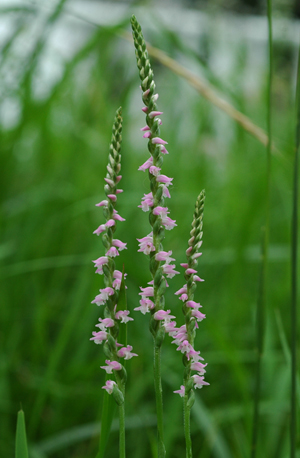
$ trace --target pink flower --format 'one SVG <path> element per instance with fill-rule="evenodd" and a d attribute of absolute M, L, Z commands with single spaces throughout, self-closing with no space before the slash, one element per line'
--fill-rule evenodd
<path fill-rule="evenodd" d="M 182 294 L 179 298 L 180 300 L 184 302 L 188 300 L 188 295 L 184 293 L 185 294 Z"/>
<path fill-rule="evenodd" d="M 157 116 L 159 116 L 163 114 L 163 112 L 157 111 L 154 111 L 150 112 L 148 116 L 151 118 L 153 118 Z"/>
<path fill-rule="evenodd" d="M 173 391 L 174 393 L 178 393 L 181 397 L 184 397 L 185 395 L 185 386 L 183 385 L 181 385 L 180 390 Z"/>
<path fill-rule="evenodd" d="M 151 136 L 151 131 L 148 131 L 143 134 L 143 138 L 150 138 Z"/>
<path fill-rule="evenodd" d="M 149 167 L 153 165 L 153 158 L 152 155 L 149 159 L 138 168 L 139 171 L 147 171 L 145 170 L 149 169 Z"/>
<path fill-rule="evenodd" d="M 108 194 L 107 197 L 114 202 L 118 201 L 117 200 L 117 196 L 114 194 Z"/>
<path fill-rule="evenodd" d="M 164 322 L 163 325 L 165 329 L 165 330 L 172 338 L 177 333 L 178 329 L 176 327 L 176 323 L 175 321 L 171 321 L 169 322 Z"/>
<path fill-rule="evenodd" d="M 108 185 L 112 188 L 116 185 L 115 184 L 112 180 L 108 178 L 104 178 L 104 179 Z"/>
<path fill-rule="evenodd" d="M 170 251 L 166 252 L 167 251 L 162 251 L 158 252 L 155 256 L 155 260 L 158 261 L 166 261 L 168 263 L 175 260 L 175 259 L 171 257 L 172 253 L 171 249 Z"/>
<path fill-rule="evenodd" d="M 154 214 L 160 216 L 162 221 L 162 225 L 168 230 L 170 230 L 174 228 L 177 225 L 175 220 L 173 220 L 166 215 L 170 212 L 168 212 L 168 209 L 169 208 L 165 207 L 158 206 L 154 208 L 153 213 Z"/>
<path fill-rule="evenodd" d="M 196 274 L 197 272 L 197 271 L 191 268 L 187 268 L 186 272 L 184 272 L 188 275 L 192 274 Z"/>
<path fill-rule="evenodd" d="M 156 177 L 158 182 L 166 184 L 166 186 L 172 185 L 172 182 L 173 178 L 170 178 L 165 175 L 160 175 Z"/>
<path fill-rule="evenodd" d="M 154 203 L 153 200 L 153 196 L 151 191 L 150 193 L 146 194 L 145 193 L 143 199 L 142 197 L 141 205 L 138 206 L 140 209 L 141 207 L 144 212 L 149 211 L 149 207 L 152 207 Z"/>
<path fill-rule="evenodd" d="M 154 288 L 152 287 L 144 287 L 146 288 L 140 287 L 141 291 L 139 294 L 140 295 L 149 297 L 154 296 Z"/>
<path fill-rule="evenodd" d="M 196 371 L 200 374 L 198 375 L 202 375 L 206 372 L 204 368 L 205 368 L 207 364 L 203 364 L 199 362 L 194 362 L 192 363 L 191 364 L 191 369 Z"/>
<path fill-rule="evenodd" d="M 113 211 L 113 219 L 116 220 L 121 221 L 125 221 L 125 219 L 121 217 L 115 209 Z"/>
<path fill-rule="evenodd" d="M 166 322 L 170 322 L 171 320 L 171 319 L 175 318 L 175 316 L 169 315 L 171 311 L 170 310 L 164 311 L 166 310 L 158 310 L 158 311 L 154 313 L 154 319 L 160 321 L 160 320 L 164 320 Z"/>
<path fill-rule="evenodd" d="M 163 272 L 165 275 L 166 273 L 167 278 L 172 278 L 177 274 L 179 274 L 179 272 L 175 270 L 174 270 L 176 266 L 172 264 L 167 264 L 167 263 L 162 266 Z"/>
<path fill-rule="evenodd" d="M 132 318 L 128 316 L 130 312 L 127 310 L 121 310 L 117 312 L 116 311 L 115 318 L 122 321 L 120 322 L 123 323 L 127 323 L 129 321 L 133 321 L 133 318 Z"/>
<path fill-rule="evenodd" d="M 149 112 L 148 111 L 148 107 L 143 107 L 141 110 L 145 113 Z"/>
<path fill-rule="evenodd" d="M 141 297 L 143 298 L 139 301 L 141 305 L 138 307 L 134 308 L 134 311 L 139 311 L 143 314 L 145 315 L 146 313 L 151 312 L 149 311 L 155 307 L 155 304 L 149 299 L 145 297 Z"/>
<path fill-rule="evenodd" d="M 165 141 L 158 137 L 153 137 L 151 141 L 153 144 L 164 145 L 169 143 Z"/>
<path fill-rule="evenodd" d="M 101 387 L 103 388 L 101 389 L 105 389 L 108 393 L 108 394 L 112 394 L 113 390 L 113 386 L 117 383 L 111 380 L 107 380 L 105 385 Z"/>
<path fill-rule="evenodd" d="M 161 144 L 160 149 L 161 153 L 164 154 L 169 154 L 169 153 L 163 144 L 162 146 Z"/>
<path fill-rule="evenodd" d="M 107 374 L 111 374 L 113 370 L 120 370 L 122 369 L 122 365 L 119 362 L 115 361 L 105 360 L 105 364 L 106 362 L 107 366 L 100 366 L 101 368 L 105 370 Z"/>
<path fill-rule="evenodd" d="M 115 324 L 113 319 L 109 318 L 106 318 L 102 319 L 100 318 L 97 320 L 101 323 L 94 325 L 102 330 L 100 331 L 106 331 L 106 328 L 109 327 L 113 327 L 114 325 Z"/>
<path fill-rule="evenodd" d="M 139 130 L 143 131 L 147 131 L 150 130 L 150 127 L 147 125 L 145 126 Z"/>
<path fill-rule="evenodd" d="M 199 277 L 200 276 L 194 275 L 193 277 L 193 281 L 197 281 L 202 282 L 205 281 Z"/>
<path fill-rule="evenodd" d="M 116 247 L 115 246 L 111 246 L 113 247 L 110 247 L 106 254 L 106 256 L 113 257 L 119 256 L 119 253 Z"/>
<path fill-rule="evenodd" d="M 187 285 L 185 285 L 181 288 L 176 292 L 175 291 L 175 295 L 179 295 L 185 293 L 187 293 Z"/>
<path fill-rule="evenodd" d="M 161 169 L 158 167 L 152 165 L 151 167 L 150 165 L 149 171 L 151 174 L 157 177 L 158 177 L 159 173 Z"/>
<path fill-rule="evenodd" d="M 204 381 L 204 376 L 194 375 L 192 376 L 194 383 L 194 388 L 197 388 L 201 389 L 203 385 L 209 385 L 209 383 Z"/>
<path fill-rule="evenodd" d="M 192 309 L 192 316 L 195 317 L 198 322 L 202 322 L 201 321 L 206 318 L 206 315 L 202 313 L 198 310 L 194 309 L 193 311 Z"/>
<path fill-rule="evenodd" d="M 107 340 L 107 336 L 108 336 L 107 332 L 103 331 L 98 331 L 100 332 L 93 331 L 92 333 L 93 337 L 89 339 L 94 341 L 96 344 L 100 344 L 104 341 Z"/>
<path fill-rule="evenodd" d="M 190 300 L 186 302 L 186 306 L 190 308 L 198 309 L 199 307 L 203 307 L 199 304 L 201 303 L 196 303 L 195 301 L 191 300 Z"/>
<path fill-rule="evenodd" d="M 113 246 L 118 248 L 120 252 L 121 251 L 123 250 L 128 248 L 126 247 L 127 243 L 125 243 L 117 239 L 113 239 L 112 244 Z"/>
<path fill-rule="evenodd" d="M 124 357 L 125 360 L 129 360 L 130 359 L 134 356 L 139 356 L 136 354 L 131 352 L 131 351 L 133 348 L 133 347 L 129 345 L 126 347 L 122 347 L 117 353 L 119 357 Z"/>
<path fill-rule="evenodd" d="M 103 206 L 107 206 L 108 205 L 108 201 L 107 200 L 103 200 L 99 203 L 94 205 L 96 206 L 100 206 L 98 207 Z"/>
<path fill-rule="evenodd" d="M 140 248 L 138 251 L 138 252 L 142 252 L 147 255 L 150 254 L 151 251 L 155 251 L 155 248 L 153 244 L 153 239 L 152 232 L 148 235 L 141 239 L 136 239 L 140 242 L 139 244 Z"/>
<path fill-rule="evenodd" d="M 106 256 L 101 256 L 103 257 L 99 257 L 97 260 L 93 261 L 95 265 L 94 267 L 97 267 L 96 273 L 103 274 L 103 270 L 102 267 L 108 263 L 108 257 Z"/>

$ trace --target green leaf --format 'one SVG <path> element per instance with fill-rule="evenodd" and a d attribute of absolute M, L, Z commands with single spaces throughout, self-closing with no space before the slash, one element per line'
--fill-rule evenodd
<path fill-rule="evenodd" d="M 23 410 L 20 410 L 18 413 L 17 422 L 16 437 L 15 458 L 28 458 L 27 438 L 26 437 L 25 418 Z"/>

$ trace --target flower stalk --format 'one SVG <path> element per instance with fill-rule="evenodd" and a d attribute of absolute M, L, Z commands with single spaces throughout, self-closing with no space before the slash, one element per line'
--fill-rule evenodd
<path fill-rule="evenodd" d="M 92 333 L 92 340 L 97 344 L 103 344 L 103 348 L 106 358 L 106 365 L 101 367 L 108 374 L 114 375 L 115 380 L 109 378 L 102 388 L 112 395 L 119 407 L 119 454 L 120 458 L 125 458 L 125 385 L 127 376 L 125 368 L 121 362 L 123 357 L 126 361 L 137 354 L 131 352 L 132 346 L 118 342 L 119 332 L 119 324 L 134 320 L 128 316 L 129 310 L 117 310 L 120 297 L 120 289 L 126 275 L 115 268 L 115 259 L 123 249 L 126 249 L 126 243 L 114 238 L 114 235 L 118 221 L 125 221 L 117 212 L 116 208 L 117 196 L 124 191 L 117 187 L 122 177 L 120 173 L 121 167 L 121 156 L 122 126 L 121 107 L 116 111 L 112 134 L 104 190 L 107 198 L 96 205 L 103 208 L 103 212 L 106 222 L 98 227 L 94 232 L 98 237 L 102 233 L 102 241 L 106 251 L 105 255 L 100 257 L 94 261 L 97 273 L 104 276 L 104 287 L 92 302 L 99 306 L 104 306 L 103 318 L 100 317 L 96 326 L 99 330 Z"/>
<path fill-rule="evenodd" d="M 171 278 L 176 274 L 175 265 L 170 263 L 175 260 L 171 256 L 172 252 L 165 252 L 162 245 L 165 235 L 165 230 L 171 230 L 176 226 L 176 222 L 170 218 L 168 209 L 164 204 L 164 198 L 170 198 L 169 187 L 172 183 L 172 179 L 160 173 L 163 162 L 163 155 L 168 154 L 166 147 L 167 142 L 160 138 L 160 126 L 162 122 L 159 117 L 163 113 L 157 109 L 157 103 L 158 95 L 155 91 L 154 77 L 141 27 L 133 15 L 131 21 L 138 70 L 141 82 L 142 98 L 144 105 L 142 110 L 146 115 L 146 125 L 141 129 L 144 138 L 148 140 L 148 150 L 151 156 L 138 169 L 144 172 L 148 170 L 150 185 L 150 193 L 144 195 L 140 206 L 143 211 L 149 211 L 149 220 L 152 230 L 146 237 L 139 239 L 141 252 L 150 256 L 150 270 L 152 279 L 149 283 L 149 287 L 141 288 L 141 294 L 140 306 L 134 309 L 140 311 L 144 314 L 150 312 L 150 328 L 154 341 L 154 381 L 156 400 L 158 440 L 158 458 L 165 458 L 165 451 L 163 429 L 163 406 L 161 376 L 161 348 L 165 335 L 165 331 L 162 321 L 161 312 L 164 312 L 165 301 L 164 294 L 168 286 L 166 278 Z"/>

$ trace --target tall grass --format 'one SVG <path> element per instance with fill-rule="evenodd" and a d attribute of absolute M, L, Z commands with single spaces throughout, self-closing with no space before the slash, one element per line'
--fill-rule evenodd
<path fill-rule="evenodd" d="M 30 49 L 24 47 L 21 58 L 18 53 L 20 43 L 26 43 L 31 29 L 39 18 L 39 9 L 2 10 L 12 25 L 5 46 L 1 49 L 2 103 L 16 107 L 15 117 L 8 123 L 5 111 L 1 110 L 1 169 L 0 318 L 2 326 L 0 361 L 1 456 L 13 456 L 16 414 L 21 400 L 28 425 L 29 457 L 95 457 L 98 447 L 98 434 L 102 408 L 100 390 L 105 378 L 99 368 L 104 359 L 89 341 L 97 311 L 89 303 L 99 288 L 91 262 L 100 251 L 91 232 L 100 224 L 94 204 L 101 197 L 114 109 L 122 103 L 124 116 L 123 161 L 123 189 L 120 212 L 127 220 L 120 230 L 120 238 L 128 243 L 131 256 L 124 252 L 127 277 L 127 299 L 130 310 L 138 305 L 138 286 L 149 282 L 147 261 L 132 255 L 138 237 L 148 228 L 137 207 L 147 184 L 136 170 L 141 162 L 142 143 L 136 134 L 142 122 L 132 46 L 117 35 L 131 15 L 131 9 L 122 22 L 113 27 L 86 27 L 86 37 L 73 55 L 67 59 L 56 56 L 60 65 L 60 77 L 38 97 L 35 92 L 44 56 L 49 50 L 50 39 L 64 16 L 63 8 L 48 14 Z M 209 363 L 207 377 L 211 387 L 197 397 L 191 420 L 194 457 L 248 457 L 251 440 L 255 361 L 253 330 L 257 289 L 257 270 L 260 258 L 260 228 L 265 212 L 265 147 L 239 125 L 200 96 L 188 82 L 154 61 L 154 68 L 164 119 L 162 133 L 167 135 L 173 160 L 168 161 L 166 175 L 174 177 L 171 216 L 181 222 L 169 238 L 176 259 L 183 259 L 195 198 L 200 187 L 206 189 L 205 240 L 202 259 L 204 283 L 200 295 L 210 317 L 202 324 L 197 343 Z M 270 195 L 269 291 L 260 410 L 260 438 L 257 444 L 258 456 L 287 457 L 291 435 L 286 427 L 289 411 L 289 373 L 273 313 L 274 308 L 281 311 L 283 329 L 290 339 L 290 318 L 286 312 L 290 293 L 289 265 L 291 173 L 294 147 L 292 86 L 291 77 L 292 60 L 280 67 L 280 45 L 274 42 L 274 82 L 273 129 L 274 142 L 283 155 L 272 158 L 272 189 Z M 211 56 L 215 46 L 211 36 L 189 52 L 185 40 L 162 27 L 157 30 L 147 29 L 147 39 L 196 74 L 204 75 L 226 100 L 251 119 L 254 124 L 266 130 L 267 66 L 262 79 L 255 89 L 244 90 L 247 69 L 248 44 L 241 42 L 232 58 L 233 66 L 227 77 L 213 70 Z M 134 332 L 129 341 L 140 355 L 128 368 L 127 411 L 127 454 L 133 458 L 154 456 L 155 442 L 151 339 L 143 317 L 135 316 Z M 173 458 L 184 456 L 185 445 L 182 436 L 182 404 L 171 391 L 181 383 L 181 360 L 167 343 L 162 354 L 165 365 L 162 376 L 165 399 L 165 446 Z M 117 456 L 117 426 L 113 420 L 106 458 Z M 181 285 L 175 280 L 167 302 Z M 79 21 L 72 25 L 81 30 Z"/>

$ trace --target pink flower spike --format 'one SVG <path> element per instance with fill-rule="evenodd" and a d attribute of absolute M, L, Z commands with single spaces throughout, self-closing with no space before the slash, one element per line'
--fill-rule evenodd
<path fill-rule="evenodd" d="M 112 394 L 113 390 L 113 386 L 117 383 L 116 382 L 111 380 L 107 380 L 105 385 L 101 387 L 103 388 L 101 389 L 105 389 L 106 390 L 108 394 Z"/>
<path fill-rule="evenodd" d="M 144 133 L 143 138 L 150 138 L 151 136 L 151 131 L 148 131 Z"/>
<path fill-rule="evenodd" d="M 187 268 L 186 272 L 184 272 L 188 275 L 192 274 L 196 274 L 198 272 L 196 270 L 191 268 Z"/>
<path fill-rule="evenodd" d="M 139 130 L 143 131 L 147 131 L 150 130 L 150 127 L 147 125 L 145 126 Z"/>
<path fill-rule="evenodd" d="M 181 396 L 179 397 L 184 397 L 185 395 L 185 386 L 183 385 L 181 385 L 180 390 L 173 391 L 173 393 L 177 393 Z"/>
<path fill-rule="evenodd" d="M 120 252 L 121 251 L 128 248 L 125 246 L 128 244 L 123 242 L 118 239 L 113 239 L 112 244 L 113 246 L 118 248 Z"/>
<path fill-rule="evenodd" d="M 201 389 L 203 385 L 209 385 L 209 383 L 204 381 L 204 376 L 194 375 L 190 378 L 193 378 L 194 384 L 194 388 L 198 388 Z"/>
<path fill-rule="evenodd" d="M 133 348 L 133 347 L 129 345 L 126 347 L 124 347 L 120 349 L 117 353 L 119 357 L 124 357 L 125 360 L 129 360 L 130 359 L 134 356 L 139 356 L 136 354 L 131 352 L 131 351 Z"/>
<path fill-rule="evenodd" d="M 115 370 L 120 370 L 122 369 L 122 365 L 119 362 L 115 361 L 105 360 L 105 364 L 106 362 L 107 366 L 100 366 L 101 368 L 105 370 L 107 374 L 112 374 L 112 371 Z"/>
<path fill-rule="evenodd" d="M 155 137 L 154 138 L 153 137 L 151 141 L 153 144 L 164 145 L 169 143 L 163 140 L 159 137 Z"/>
<path fill-rule="evenodd" d="M 163 112 L 157 111 L 154 111 L 150 112 L 148 116 L 152 119 L 153 118 L 157 116 L 159 116 L 163 114 Z"/>
<path fill-rule="evenodd" d="M 92 332 L 93 336 L 90 340 L 94 340 L 95 344 L 102 344 L 103 341 L 107 340 L 107 332 L 103 331 L 98 331 L 100 332 Z"/>
<path fill-rule="evenodd" d="M 94 205 L 99 207 L 103 206 L 107 206 L 108 205 L 108 201 L 107 200 L 103 200 L 99 203 Z"/>
<path fill-rule="evenodd" d="M 180 266 L 182 266 L 182 267 L 187 269 L 188 267 L 188 263 L 181 263 Z"/>
<path fill-rule="evenodd" d="M 116 202 L 117 198 L 118 197 L 114 194 L 108 194 L 107 197 L 114 202 Z"/>
<path fill-rule="evenodd" d="M 141 110 L 145 113 L 149 112 L 148 111 L 148 107 L 143 107 Z"/>
<path fill-rule="evenodd" d="M 127 310 L 120 310 L 115 314 L 115 318 L 122 321 L 120 322 L 123 323 L 127 323 L 129 321 L 133 321 L 133 318 L 132 318 L 128 316 L 130 312 Z"/>
<path fill-rule="evenodd" d="M 113 247 L 110 247 L 106 254 L 106 256 L 113 257 L 119 256 L 119 253 L 116 247 L 115 246 L 111 246 Z"/>

